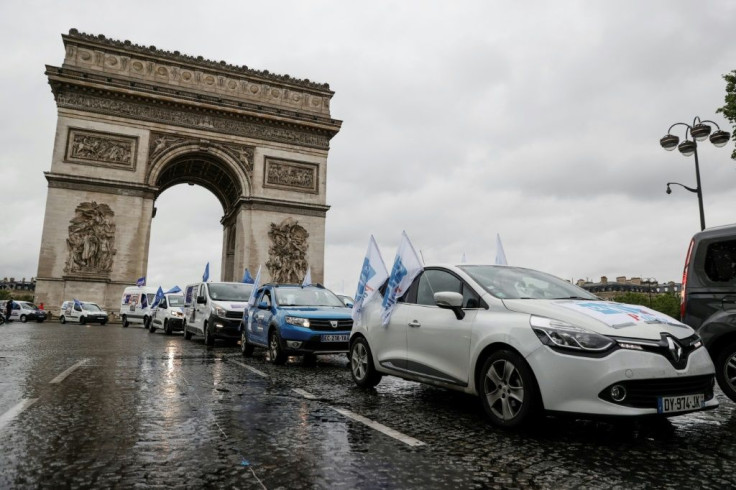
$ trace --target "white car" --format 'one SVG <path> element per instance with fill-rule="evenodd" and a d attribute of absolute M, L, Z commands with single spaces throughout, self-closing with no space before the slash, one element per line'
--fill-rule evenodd
<path fill-rule="evenodd" d="M 541 411 L 602 416 L 669 416 L 718 407 L 714 391 L 714 366 L 698 335 L 689 327 L 668 316 L 645 307 L 603 301 L 577 286 L 545 273 L 518 267 L 464 264 L 427 266 L 396 304 L 387 326 L 381 324 L 381 296 L 365 305 L 361 319 L 354 325 L 350 339 L 351 374 L 358 387 L 367 388 L 377 385 L 385 374 L 477 395 L 492 423 L 504 427 L 515 427 Z"/>
<path fill-rule="evenodd" d="M 167 335 L 171 335 L 175 331 L 184 331 L 185 316 L 182 309 L 184 305 L 184 295 L 171 293 L 164 295 L 164 299 L 155 307 L 152 308 L 149 332 L 153 333 L 157 329 L 162 329 Z"/>
<path fill-rule="evenodd" d="M 61 307 L 59 318 L 60 323 L 64 324 L 68 322 L 77 322 L 81 324 L 92 323 L 99 323 L 104 326 L 108 321 L 108 315 L 97 303 L 82 301 L 72 301 L 64 301 Z"/>

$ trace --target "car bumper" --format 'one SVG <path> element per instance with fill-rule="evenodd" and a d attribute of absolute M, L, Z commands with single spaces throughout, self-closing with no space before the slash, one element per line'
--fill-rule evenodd
<path fill-rule="evenodd" d="M 215 339 L 235 340 L 239 340 L 241 336 L 241 319 L 224 318 L 212 315 L 209 319 L 208 324 L 212 326 L 210 332 Z"/>
<path fill-rule="evenodd" d="M 167 324 L 171 330 L 172 331 L 183 331 L 184 329 L 184 319 L 182 318 L 170 318 L 167 320 Z"/>
<path fill-rule="evenodd" d="M 280 334 L 282 341 L 282 347 L 285 352 L 291 354 L 332 354 L 347 353 L 349 350 L 349 341 L 350 331 L 320 331 L 316 332 L 305 328 L 295 327 L 281 330 Z M 337 336 L 339 335 L 344 336 L 345 341 L 327 341 L 327 336 Z"/>
<path fill-rule="evenodd" d="M 714 366 L 705 348 L 700 348 L 690 354 L 686 369 L 678 370 L 664 357 L 653 353 L 619 350 L 603 358 L 591 358 L 561 354 L 545 346 L 534 351 L 527 359 L 535 374 L 546 410 L 551 411 L 607 416 L 638 416 L 658 414 L 657 401 L 658 397 L 704 393 L 706 405 L 690 412 L 718 407 L 718 403 L 713 393 Z M 606 399 L 611 387 L 617 384 L 627 388 L 627 397 L 619 403 Z M 678 415 L 687 412 L 666 413 L 666 415 Z"/>

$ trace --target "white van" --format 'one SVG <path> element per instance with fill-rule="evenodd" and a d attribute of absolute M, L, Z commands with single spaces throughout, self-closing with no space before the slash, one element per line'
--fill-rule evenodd
<path fill-rule="evenodd" d="M 163 329 L 168 336 L 174 331 L 184 331 L 184 313 L 182 308 L 184 307 L 184 296 L 180 293 L 170 293 L 165 295 L 164 299 L 153 309 L 151 316 L 150 328 L 149 329 L 152 334 L 157 329 Z"/>
<path fill-rule="evenodd" d="M 184 338 L 188 340 L 194 335 L 203 335 L 205 339 L 205 344 L 210 346 L 214 345 L 216 338 L 234 341 L 240 340 L 241 322 L 253 285 L 235 282 L 200 282 L 193 284 L 187 285 L 184 292 L 185 302 L 184 312 L 185 316 Z"/>
<path fill-rule="evenodd" d="M 124 292 L 121 299 L 120 314 L 122 322 L 122 326 L 127 328 L 132 323 L 139 323 L 143 324 L 144 328 L 148 328 L 151 316 L 151 306 L 155 298 L 157 288 L 144 286 L 131 286 L 125 288 Z"/>
<path fill-rule="evenodd" d="M 92 323 L 99 323 L 104 326 L 108 320 L 108 314 L 95 303 L 82 301 L 78 301 L 76 305 L 74 300 L 69 300 L 63 302 L 59 316 L 60 323 L 64 324 L 68 322 L 77 322 L 81 324 Z"/>

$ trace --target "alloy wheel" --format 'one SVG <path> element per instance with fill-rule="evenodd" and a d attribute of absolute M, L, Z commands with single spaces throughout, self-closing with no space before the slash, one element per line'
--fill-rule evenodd
<path fill-rule="evenodd" d="M 501 359 L 493 363 L 484 380 L 486 397 L 487 397 L 488 405 L 495 416 L 502 420 L 507 421 L 512 419 L 518 415 L 522 408 L 524 403 L 524 384 L 518 369 L 509 360 Z"/>
<path fill-rule="evenodd" d="M 353 349 L 351 356 L 351 365 L 355 378 L 362 380 L 365 378 L 368 367 L 368 355 L 365 346 L 361 343 L 357 343 Z"/>

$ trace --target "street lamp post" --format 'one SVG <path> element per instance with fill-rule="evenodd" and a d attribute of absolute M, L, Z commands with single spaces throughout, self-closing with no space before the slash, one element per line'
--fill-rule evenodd
<path fill-rule="evenodd" d="M 696 178 L 696 187 L 692 188 L 676 182 L 667 182 L 666 194 L 672 193 L 670 185 L 678 185 L 689 191 L 697 194 L 699 207 L 701 230 L 705 229 L 705 223 L 698 155 L 697 151 L 698 141 L 702 141 L 709 137 L 711 143 L 718 147 L 724 147 L 730 140 L 730 135 L 728 132 L 721 130 L 717 123 L 709 120 L 702 120 L 698 117 L 695 117 L 692 125 L 680 122 L 673 124 L 669 129 L 667 135 L 660 139 L 660 144 L 666 151 L 672 151 L 676 147 L 685 156 L 694 155 Z M 680 125 L 686 127 L 685 140 L 680 144 L 679 137 L 671 134 L 673 128 Z M 718 129 L 711 134 L 712 129 L 710 123 Z M 688 139 L 692 135 L 692 140 Z"/>

